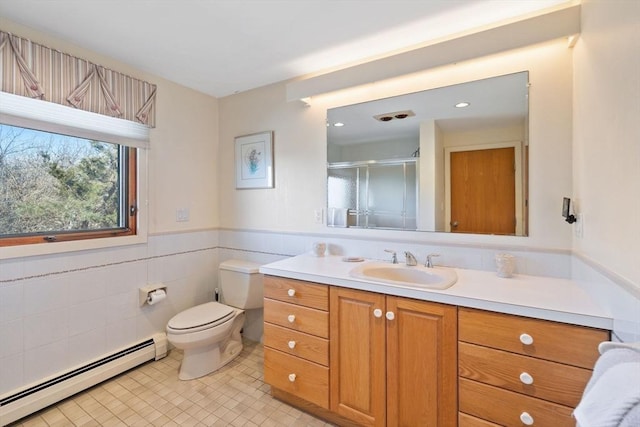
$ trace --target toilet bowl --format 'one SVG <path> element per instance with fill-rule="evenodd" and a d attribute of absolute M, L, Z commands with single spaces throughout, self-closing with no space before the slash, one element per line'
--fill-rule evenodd
<path fill-rule="evenodd" d="M 242 351 L 242 341 L 241 332 L 245 319 L 244 309 L 253 309 L 262 307 L 262 276 L 258 272 L 259 265 L 248 261 L 230 260 L 220 264 L 219 284 L 226 304 L 215 302 L 208 302 L 188 309 L 179 313 L 169 320 L 166 328 L 168 341 L 177 348 L 183 350 L 183 358 L 179 372 L 179 379 L 184 380 L 194 379 L 206 375 L 219 369 L 235 358 Z"/>

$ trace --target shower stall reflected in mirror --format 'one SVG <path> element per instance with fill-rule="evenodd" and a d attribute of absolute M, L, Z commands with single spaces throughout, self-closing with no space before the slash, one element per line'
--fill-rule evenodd
<path fill-rule="evenodd" d="M 328 165 L 328 202 L 327 225 L 335 227 L 372 228 L 385 229 L 416 230 L 417 224 L 418 177 L 417 168 L 417 158 L 361 162 L 349 162 L 333 163 Z"/>

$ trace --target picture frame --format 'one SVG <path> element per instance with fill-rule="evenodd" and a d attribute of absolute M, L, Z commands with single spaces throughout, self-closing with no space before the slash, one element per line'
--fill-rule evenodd
<path fill-rule="evenodd" d="M 273 136 L 273 131 L 266 131 L 257 133 L 235 137 L 235 160 L 236 182 L 236 189 L 261 189 L 274 187 Z"/>

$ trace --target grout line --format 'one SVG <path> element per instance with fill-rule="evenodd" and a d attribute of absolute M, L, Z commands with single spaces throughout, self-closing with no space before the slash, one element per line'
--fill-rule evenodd
<path fill-rule="evenodd" d="M 230 247 L 213 246 L 211 247 L 197 249 L 145 257 L 107 263 L 57 271 L 8 279 L 0 279 L 0 285 L 10 283 L 59 275 L 91 270 L 94 269 L 114 266 L 137 262 L 148 261 L 155 259 L 194 253 L 212 250 L 220 249 L 237 251 L 251 253 L 290 257 L 295 255 L 287 254 L 283 254 L 261 251 L 242 249 Z"/>

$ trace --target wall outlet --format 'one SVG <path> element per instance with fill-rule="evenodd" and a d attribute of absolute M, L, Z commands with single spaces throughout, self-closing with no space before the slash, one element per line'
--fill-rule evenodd
<path fill-rule="evenodd" d="M 322 224 L 323 222 L 323 209 L 318 209 L 314 210 L 314 215 L 315 223 L 318 224 Z"/>
<path fill-rule="evenodd" d="M 178 208 L 176 211 L 176 221 L 179 222 L 188 222 L 189 220 L 189 209 L 187 208 Z"/>

